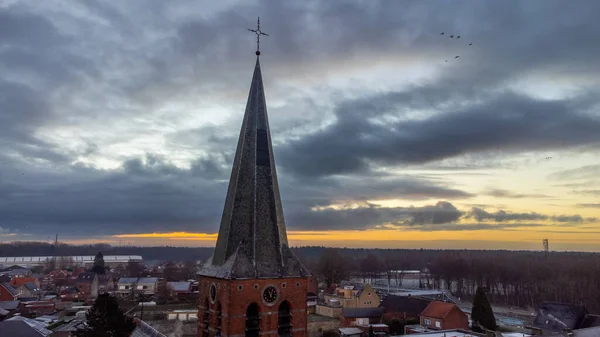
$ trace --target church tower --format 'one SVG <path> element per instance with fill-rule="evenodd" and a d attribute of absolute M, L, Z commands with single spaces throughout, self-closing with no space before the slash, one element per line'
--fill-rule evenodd
<path fill-rule="evenodd" d="M 259 58 L 261 52 L 257 49 L 257 57 L 227 193 L 214 254 L 204 265 L 199 273 L 198 337 L 284 336 L 307 337 L 307 313 L 306 308 L 307 282 L 310 274 L 289 248 L 278 185 Z M 258 40 L 262 34 L 259 27 L 255 32 Z"/>

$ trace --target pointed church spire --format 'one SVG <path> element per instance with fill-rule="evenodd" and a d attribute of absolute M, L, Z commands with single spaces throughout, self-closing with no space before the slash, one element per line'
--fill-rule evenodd
<path fill-rule="evenodd" d="M 217 241 L 213 257 L 208 261 L 200 272 L 201 275 L 223 278 L 253 278 L 298 277 L 311 275 L 289 249 L 278 184 L 266 106 L 258 49 L 257 57 L 245 112 L 238 142 Z M 256 31 L 260 32 L 260 26 Z"/>

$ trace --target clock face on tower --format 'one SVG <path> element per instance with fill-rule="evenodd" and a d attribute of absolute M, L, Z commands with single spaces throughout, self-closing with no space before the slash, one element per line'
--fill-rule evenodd
<path fill-rule="evenodd" d="M 278 297 L 278 293 L 277 289 L 273 286 L 267 286 L 263 291 L 263 301 L 267 304 L 273 304 L 277 301 Z"/>
<path fill-rule="evenodd" d="M 217 291 L 216 286 L 213 282 L 210 287 L 210 298 L 213 303 L 216 301 L 216 293 Z"/>

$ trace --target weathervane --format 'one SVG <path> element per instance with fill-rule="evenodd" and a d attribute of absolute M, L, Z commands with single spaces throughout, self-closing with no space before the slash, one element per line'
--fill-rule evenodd
<path fill-rule="evenodd" d="M 270 36 L 260 30 L 260 17 L 258 17 L 257 25 L 257 29 L 248 29 L 248 31 L 250 31 L 256 34 L 257 40 L 257 47 L 256 54 L 257 56 L 260 55 L 260 48 L 259 50 L 260 44 L 260 37 L 261 35 L 268 36 Z"/>

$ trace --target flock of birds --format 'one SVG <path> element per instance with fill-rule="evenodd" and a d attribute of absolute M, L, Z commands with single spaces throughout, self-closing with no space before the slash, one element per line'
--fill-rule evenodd
<path fill-rule="evenodd" d="M 453 39 L 457 40 L 461 38 L 461 36 L 460 35 L 456 35 L 456 38 L 455 35 L 447 35 L 450 39 Z M 456 59 L 457 59 L 461 56 L 457 55 L 453 58 Z M 441 32 L 440 35 L 443 36 L 445 35 L 445 32 Z M 467 44 L 470 46 L 471 46 L 474 44 L 472 43 Z M 448 62 L 448 60 L 445 60 L 445 62 Z"/>

